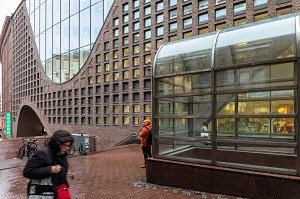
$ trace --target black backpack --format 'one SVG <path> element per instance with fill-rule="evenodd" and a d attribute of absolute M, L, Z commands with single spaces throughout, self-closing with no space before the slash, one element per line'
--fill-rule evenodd
<path fill-rule="evenodd" d="M 148 127 L 144 127 L 148 130 L 148 135 L 146 141 L 146 145 L 152 145 L 152 129 L 151 128 L 149 129 Z"/>

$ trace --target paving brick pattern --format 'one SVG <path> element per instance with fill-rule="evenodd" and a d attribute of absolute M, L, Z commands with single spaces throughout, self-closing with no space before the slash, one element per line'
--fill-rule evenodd
<path fill-rule="evenodd" d="M 235 199 L 238 197 L 231 197 L 218 194 L 211 194 L 207 193 L 162 186 L 146 183 L 146 170 L 138 167 L 143 163 L 143 158 L 140 146 L 136 145 L 123 146 L 113 150 L 103 151 L 99 153 L 91 154 L 86 157 L 82 156 L 77 156 L 69 158 L 70 168 L 70 173 L 68 177 L 70 185 L 71 194 L 73 199 L 129 199 L 127 198 L 137 199 L 141 198 L 146 199 L 175 199 L 192 198 L 221 199 Z M 0 194 L 0 199 L 13 199 L 26 198 L 26 188 L 28 180 L 22 176 L 22 170 L 26 161 L 17 159 L 13 160 L 5 160 L 0 163 L 0 185 L 1 189 Z"/>

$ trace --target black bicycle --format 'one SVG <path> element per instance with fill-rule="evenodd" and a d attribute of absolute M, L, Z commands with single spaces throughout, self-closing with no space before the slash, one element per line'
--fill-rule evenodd
<path fill-rule="evenodd" d="M 26 156 L 26 157 L 30 158 L 39 148 L 37 145 L 37 144 L 38 141 L 35 139 L 28 138 L 30 139 L 25 139 L 21 142 L 24 144 L 20 147 L 18 154 L 18 158 L 22 159 L 22 158 Z"/>

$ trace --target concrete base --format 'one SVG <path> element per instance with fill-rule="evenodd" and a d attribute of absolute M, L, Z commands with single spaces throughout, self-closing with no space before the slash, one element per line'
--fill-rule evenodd
<path fill-rule="evenodd" d="M 236 169 L 188 163 L 186 163 L 152 158 L 147 160 L 147 182 L 149 183 L 188 189 L 212 193 L 224 194 L 225 195 L 259 199 L 300 199 L 300 177 L 267 173 Z"/>

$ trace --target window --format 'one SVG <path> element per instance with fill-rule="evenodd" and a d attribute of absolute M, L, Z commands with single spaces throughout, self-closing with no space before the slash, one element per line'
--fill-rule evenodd
<path fill-rule="evenodd" d="M 144 89 L 151 89 L 151 80 L 144 80 Z"/>
<path fill-rule="evenodd" d="M 129 125 L 129 116 L 123 116 L 123 125 Z"/>
<path fill-rule="evenodd" d="M 113 69 L 116 70 L 119 68 L 119 64 L 117 60 L 116 62 L 113 62 Z"/>
<path fill-rule="evenodd" d="M 268 0 L 254 0 L 254 8 L 255 10 L 267 7 Z"/>
<path fill-rule="evenodd" d="M 109 53 L 105 53 L 104 55 L 104 59 L 105 61 L 109 61 L 110 59 Z"/>
<path fill-rule="evenodd" d="M 173 6 L 177 5 L 177 0 L 169 0 L 169 5 L 170 7 Z"/>
<path fill-rule="evenodd" d="M 265 13 L 261 13 L 254 15 L 254 20 L 257 21 L 263 20 L 269 18 L 268 14 L 266 11 Z"/>
<path fill-rule="evenodd" d="M 127 102 L 126 103 L 129 101 L 129 98 L 128 94 L 123 94 L 123 102 Z M 128 113 L 129 111 L 129 104 L 128 106 Z M 127 105 L 123 106 L 126 107 L 126 106 Z M 126 108 L 125 110 L 127 110 Z M 123 111 L 123 113 L 124 113 L 124 112 Z"/>
<path fill-rule="evenodd" d="M 107 51 L 109 50 L 109 42 L 105 42 L 104 45 L 104 50 Z"/>
<path fill-rule="evenodd" d="M 129 40 L 127 35 L 126 37 L 123 37 L 123 44 L 124 46 L 129 44 Z"/>
<path fill-rule="evenodd" d="M 208 0 L 200 0 L 199 3 L 199 10 L 202 10 L 208 8 Z"/>
<path fill-rule="evenodd" d="M 185 15 L 193 13 L 192 12 L 192 4 L 187 5 L 183 6 L 183 14 Z"/>
<path fill-rule="evenodd" d="M 159 39 L 157 40 L 156 41 L 156 49 L 157 49 L 164 44 L 164 40 L 163 39 Z"/>
<path fill-rule="evenodd" d="M 129 26 L 127 25 L 125 26 L 123 26 L 123 34 L 127 34 L 129 31 Z"/>
<path fill-rule="evenodd" d="M 139 102 L 139 93 L 134 93 L 133 96 L 133 101 L 137 102 L 138 100 Z"/>
<path fill-rule="evenodd" d="M 139 0 L 133 0 L 133 7 L 136 8 L 139 6 Z"/>
<path fill-rule="evenodd" d="M 144 100 L 147 101 L 151 101 L 151 92 L 145 92 L 144 95 Z"/>
<path fill-rule="evenodd" d="M 123 56 L 128 56 L 129 54 L 129 49 L 128 48 L 124 48 L 123 51 Z"/>
<path fill-rule="evenodd" d="M 139 125 L 139 117 L 137 116 L 133 116 L 133 125 Z"/>
<path fill-rule="evenodd" d="M 124 82 L 122 87 L 123 91 L 128 91 L 129 86 L 127 82 Z"/>
<path fill-rule="evenodd" d="M 140 72 L 139 69 L 134 69 L 133 72 L 133 76 L 134 78 L 138 78 L 140 76 Z"/>
<path fill-rule="evenodd" d="M 113 48 L 118 48 L 119 46 L 119 40 L 115 39 L 117 40 L 113 40 Z"/>
<path fill-rule="evenodd" d="M 198 25 L 203 24 L 208 22 L 208 13 L 204 13 L 204 14 L 199 15 L 198 19 L 199 23 L 200 24 Z"/>
<path fill-rule="evenodd" d="M 139 90 L 139 81 L 134 81 L 133 84 L 133 90 Z"/>
<path fill-rule="evenodd" d="M 151 30 L 148 30 L 144 31 L 144 39 L 150 39 L 151 37 Z"/>
<path fill-rule="evenodd" d="M 113 118 L 113 123 L 114 125 L 118 125 L 119 123 L 119 117 L 115 116 Z"/>
<path fill-rule="evenodd" d="M 114 81 L 118 81 L 119 79 L 119 74 L 120 73 L 117 72 L 113 73 L 113 79 Z"/>
<path fill-rule="evenodd" d="M 163 10 L 163 2 L 160 2 L 156 3 L 156 11 L 160 11 Z"/>
<path fill-rule="evenodd" d="M 139 17 L 139 10 L 137 10 L 133 12 L 133 19 L 138 19 Z"/>
<path fill-rule="evenodd" d="M 292 13 L 292 7 L 290 6 L 286 7 L 278 9 L 277 8 L 276 14 L 277 12 L 277 16 L 288 14 Z"/>
<path fill-rule="evenodd" d="M 113 57 L 114 59 L 118 59 L 119 55 L 119 51 L 117 50 L 115 51 L 113 51 Z"/>
<path fill-rule="evenodd" d="M 170 42 L 175 41 L 178 39 L 178 36 L 176 35 L 172 36 L 170 36 L 169 39 Z"/>
<path fill-rule="evenodd" d="M 188 38 L 193 36 L 193 35 L 192 31 L 187 32 L 183 33 L 183 38 Z"/>
<path fill-rule="evenodd" d="M 133 106 L 133 113 L 140 113 L 140 105 L 136 104 L 134 105 Z"/>
<path fill-rule="evenodd" d="M 170 33 L 178 31 L 177 30 L 177 22 L 173 22 L 175 23 L 170 23 L 169 26 L 169 31 Z"/>
<path fill-rule="evenodd" d="M 215 0 L 215 5 L 222 4 L 222 3 L 226 3 L 226 0 Z"/>
<path fill-rule="evenodd" d="M 144 20 L 144 27 L 148 27 L 151 26 L 151 18 L 148 18 Z"/>
<path fill-rule="evenodd" d="M 246 9 L 246 3 L 245 2 L 241 2 L 243 3 L 234 4 L 234 15 L 236 15 L 240 14 L 245 13 Z"/>
<path fill-rule="evenodd" d="M 135 43 L 139 42 L 139 33 L 137 33 L 133 35 L 133 43 Z"/>
<path fill-rule="evenodd" d="M 129 63 L 128 59 L 124 59 L 123 62 L 123 68 L 128 68 L 129 67 Z"/>
<path fill-rule="evenodd" d="M 151 42 L 148 42 L 144 43 L 144 51 L 147 52 L 151 51 Z"/>
<path fill-rule="evenodd" d="M 119 105 L 114 105 L 113 108 L 113 114 L 118 114 L 119 112 Z"/>
<path fill-rule="evenodd" d="M 146 4 L 152 1 L 150 0 L 144 0 L 145 5 Z"/>
<path fill-rule="evenodd" d="M 133 60 L 133 65 L 135 66 L 139 66 L 140 63 L 139 58 L 140 57 L 134 57 Z"/>
<path fill-rule="evenodd" d="M 110 69 L 110 65 L 108 63 L 104 65 L 105 71 L 109 71 Z"/>
<path fill-rule="evenodd" d="M 119 24 L 119 19 L 118 18 L 114 18 L 113 20 L 113 24 L 114 26 L 118 26 Z"/>
<path fill-rule="evenodd" d="M 144 8 L 144 15 L 148 15 L 151 14 L 151 6 L 148 6 Z"/>
<path fill-rule="evenodd" d="M 123 4 L 123 12 L 128 12 L 129 8 L 129 7 L 128 3 L 124 3 L 126 4 Z"/>
<path fill-rule="evenodd" d="M 139 54 L 140 53 L 140 49 L 139 45 L 135 45 L 134 47 L 133 45 L 133 54 Z"/>
<path fill-rule="evenodd" d="M 125 15 L 123 15 L 123 23 L 127 23 L 129 20 L 129 15 L 127 14 Z"/>
<path fill-rule="evenodd" d="M 139 30 L 139 22 L 134 22 L 133 25 L 133 31 Z"/>
<path fill-rule="evenodd" d="M 242 19 L 237 19 L 233 21 L 234 24 L 232 25 L 237 26 L 242 25 L 246 23 L 246 18 L 240 18 Z"/>
<path fill-rule="evenodd" d="M 118 103 L 119 101 L 119 95 L 113 95 L 113 103 Z"/>
<path fill-rule="evenodd" d="M 108 117 L 104 117 L 104 123 L 105 125 L 109 125 L 110 121 L 110 118 Z"/>
<path fill-rule="evenodd" d="M 145 104 L 144 107 L 144 112 L 146 113 L 150 113 L 151 112 L 151 108 L 150 104 Z"/>
<path fill-rule="evenodd" d="M 116 84 L 113 84 L 113 92 L 118 92 L 119 88 L 119 84 L 118 83 L 114 83 Z"/>
<path fill-rule="evenodd" d="M 144 76 L 149 77 L 151 76 L 151 67 L 148 67 L 144 69 Z"/>
<path fill-rule="evenodd" d="M 220 23 L 222 24 L 218 24 L 215 26 L 215 30 L 218 30 L 226 28 L 226 23 Z"/>
<path fill-rule="evenodd" d="M 176 9 L 169 11 L 169 19 L 173 19 L 177 18 L 177 9 Z"/>
<path fill-rule="evenodd" d="M 226 8 L 221 8 L 223 9 L 219 9 L 215 11 L 215 16 L 216 20 L 222 19 L 226 17 Z"/>
<path fill-rule="evenodd" d="M 144 64 L 151 64 L 151 55 L 145 55 L 144 58 Z"/>
<path fill-rule="evenodd" d="M 192 18 L 186 18 L 188 19 L 184 19 L 183 22 L 183 28 L 186 29 L 192 27 Z"/>
<path fill-rule="evenodd" d="M 159 26 L 161 27 L 157 27 L 156 30 L 156 36 L 162 36 L 163 34 L 163 30 L 164 32 L 163 26 Z"/>
<path fill-rule="evenodd" d="M 114 29 L 113 32 L 113 36 L 115 37 L 119 35 L 119 29 Z"/>
<path fill-rule="evenodd" d="M 129 79 L 129 71 L 123 71 L 123 79 Z"/>
<path fill-rule="evenodd" d="M 104 76 L 104 80 L 105 82 L 109 82 L 109 74 L 105 74 Z"/>
<path fill-rule="evenodd" d="M 163 14 L 160 14 L 156 16 L 156 23 L 162 23 L 164 19 L 164 18 Z"/>

